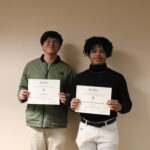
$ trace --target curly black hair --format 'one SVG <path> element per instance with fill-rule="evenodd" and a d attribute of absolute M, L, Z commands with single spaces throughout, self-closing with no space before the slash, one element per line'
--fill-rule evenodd
<path fill-rule="evenodd" d="M 63 38 L 62 37 L 58 32 L 54 31 L 46 31 L 46 33 L 45 31 L 41 37 L 40 42 L 42 46 L 43 44 L 47 39 L 48 38 L 55 38 L 59 40 L 60 46 L 61 46 L 63 42 Z"/>
<path fill-rule="evenodd" d="M 85 41 L 85 43 L 83 53 L 88 56 L 89 56 L 89 55 L 91 51 L 95 45 L 98 45 L 103 47 L 105 52 L 106 52 L 107 57 L 110 57 L 112 55 L 113 45 L 112 44 L 107 38 L 98 36 L 94 36 L 92 37 L 91 37 Z"/>

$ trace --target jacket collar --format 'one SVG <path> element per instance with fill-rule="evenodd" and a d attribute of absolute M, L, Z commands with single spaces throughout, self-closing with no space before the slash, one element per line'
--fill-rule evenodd
<path fill-rule="evenodd" d="M 57 54 L 57 57 L 53 63 L 55 63 L 55 64 L 59 62 L 60 61 L 62 60 L 60 58 Z M 40 58 L 42 62 L 45 62 L 44 58 L 44 54 L 42 54 Z"/>

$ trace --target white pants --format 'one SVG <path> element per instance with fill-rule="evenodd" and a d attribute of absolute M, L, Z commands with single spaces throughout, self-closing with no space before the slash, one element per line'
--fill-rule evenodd
<path fill-rule="evenodd" d="M 117 150 L 118 148 L 119 141 L 118 134 L 117 123 L 115 120 L 115 122 L 106 126 L 100 127 L 100 128 L 88 125 L 87 125 L 84 123 L 80 122 L 78 133 L 77 137 L 76 142 L 78 146 L 79 150 Z"/>
<path fill-rule="evenodd" d="M 64 148 L 66 133 L 66 128 L 40 128 L 30 127 L 28 126 L 29 137 L 30 149 L 31 150 L 63 150 Z"/>

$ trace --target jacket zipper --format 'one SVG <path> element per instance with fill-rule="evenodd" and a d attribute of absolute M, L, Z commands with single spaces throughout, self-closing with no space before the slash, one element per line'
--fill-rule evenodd
<path fill-rule="evenodd" d="M 43 115 L 42 126 L 44 129 L 44 116 L 46 104 L 45 106 L 44 104 L 43 109 Z M 48 79 L 48 73 L 50 65 L 51 64 L 47 64 L 47 70 L 46 74 L 45 79 Z"/>

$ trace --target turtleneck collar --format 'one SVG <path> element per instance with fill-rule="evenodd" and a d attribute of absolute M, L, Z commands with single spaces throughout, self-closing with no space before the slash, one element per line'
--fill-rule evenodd
<path fill-rule="evenodd" d="M 90 71 L 95 72 L 103 72 L 107 70 L 107 67 L 106 62 L 105 64 L 97 65 L 93 65 L 91 64 L 89 68 Z"/>

